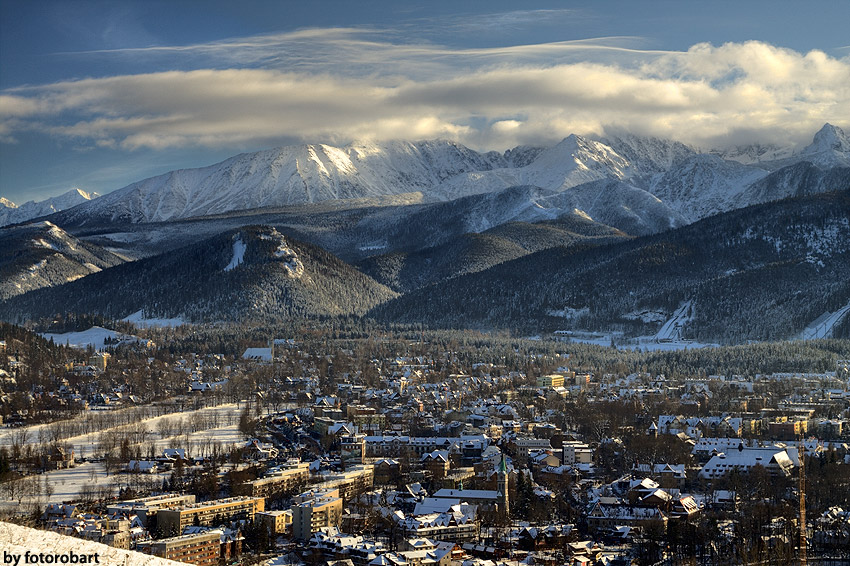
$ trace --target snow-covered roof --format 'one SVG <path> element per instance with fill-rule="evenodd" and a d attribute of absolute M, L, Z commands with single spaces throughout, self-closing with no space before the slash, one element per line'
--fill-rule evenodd
<path fill-rule="evenodd" d="M 120 564 L 124 566 L 174 566 L 176 562 L 145 554 L 116 548 L 88 540 L 63 535 L 48 531 L 39 530 L 3 522 L 0 522 L 0 546 L 9 553 L 20 556 L 37 554 L 48 550 L 53 554 L 60 554 L 69 556 L 72 552 L 78 556 L 82 554 L 98 554 L 99 564 Z"/>

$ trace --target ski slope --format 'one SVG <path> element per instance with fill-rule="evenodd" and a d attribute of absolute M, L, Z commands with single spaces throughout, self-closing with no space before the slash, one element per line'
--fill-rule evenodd
<path fill-rule="evenodd" d="M 663 324 L 661 328 L 655 336 L 655 340 L 659 342 L 666 341 L 681 341 L 682 337 L 682 328 L 693 318 L 692 301 L 686 301 L 674 312 L 670 319 Z"/>
<path fill-rule="evenodd" d="M 831 337 L 835 326 L 842 321 L 845 316 L 850 312 L 850 302 L 848 304 L 834 312 L 830 313 L 825 313 L 819 317 L 801 332 L 800 337 L 801 340 L 807 340 Z"/>

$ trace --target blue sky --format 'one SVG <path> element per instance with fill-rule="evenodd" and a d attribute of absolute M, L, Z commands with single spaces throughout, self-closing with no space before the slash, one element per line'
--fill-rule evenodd
<path fill-rule="evenodd" d="M 354 139 L 451 138 L 479 149 L 504 149 L 520 144 L 551 144 L 572 133 L 599 135 L 621 130 L 674 138 L 703 147 L 763 141 L 804 145 L 824 122 L 850 127 L 850 2 L 632 2 L 373 2 L 170 1 L 160 2 L 0 0 L 0 195 L 18 203 L 46 198 L 74 187 L 105 193 L 143 178 L 177 168 L 207 165 L 240 152 L 299 142 L 346 143 Z"/>

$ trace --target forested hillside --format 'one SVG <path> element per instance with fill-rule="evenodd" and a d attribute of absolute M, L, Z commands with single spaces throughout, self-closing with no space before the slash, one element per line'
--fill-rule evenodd
<path fill-rule="evenodd" d="M 382 321 L 422 322 L 436 326 L 554 330 L 558 328 L 623 330 L 626 335 L 654 334 L 663 320 L 688 301 L 692 315 L 682 331 L 685 338 L 737 343 L 749 340 L 767 340 L 792 337 L 823 313 L 837 310 L 850 300 L 850 191 L 799 198 L 734 211 L 661 234 L 592 249 L 554 248 L 407 294 L 375 309 L 372 314 Z M 647 320 L 642 313 L 656 313 L 655 320 Z"/>

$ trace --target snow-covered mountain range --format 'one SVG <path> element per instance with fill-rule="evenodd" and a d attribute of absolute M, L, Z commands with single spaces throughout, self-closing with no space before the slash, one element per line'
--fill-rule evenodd
<path fill-rule="evenodd" d="M 24 222 L 28 220 L 68 209 L 96 198 L 101 195 L 86 192 L 78 188 L 74 188 L 61 195 L 37 202 L 29 201 L 20 206 L 0 196 L 0 226 Z"/>
<path fill-rule="evenodd" d="M 209 167 L 176 171 L 137 182 L 65 212 L 56 219 L 61 226 L 116 222 L 160 222 L 258 208 L 358 198 L 371 198 L 420 192 L 425 202 L 449 201 L 466 196 L 493 192 L 520 185 L 539 187 L 547 196 L 569 201 L 571 207 L 592 217 L 610 209 L 631 210 L 631 203 L 642 202 L 642 211 L 656 218 L 668 215 L 663 225 L 671 227 L 775 197 L 847 188 L 826 186 L 813 191 L 796 186 L 807 181 L 795 176 L 798 185 L 772 183 L 769 191 L 757 183 L 782 170 L 806 162 L 822 172 L 850 166 L 850 141 L 840 128 L 827 124 L 814 137 L 812 144 L 799 151 L 759 145 L 705 153 L 677 142 L 624 134 L 599 141 L 572 135 L 550 148 L 519 147 L 504 153 L 481 153 L 451 141 L 356 143 L 341 147 L 320 144 L 298 145 L 239 155 Z M 829 177 L 840 184 L 847 174 Z"/>

